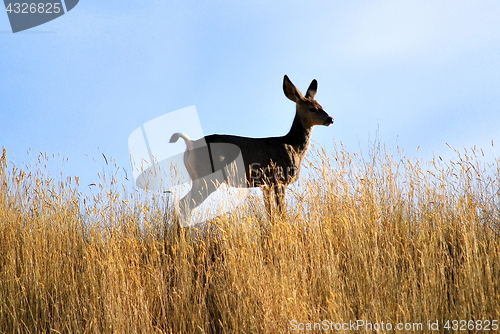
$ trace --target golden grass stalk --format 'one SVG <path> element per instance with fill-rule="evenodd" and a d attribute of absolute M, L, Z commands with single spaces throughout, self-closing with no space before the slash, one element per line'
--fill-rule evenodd
<path fill-rule="evenodd" d="M 219 218 L 197 228 L 183 229 L 164 223 L 176 219 L 162 197 L 136 195 L 119 186 L 116 177 L 100 185 L 93 196 L 80 193 L 75 178 L 57 181 L 42 171 L 18 168 L 9 163 L 4 149 L 0 161 L 0 333 L 287 333 L 297 324 L 341 324 L 359 320 L 396 325 L 400 323 L 423 324 L 406 332 L 429 332 L 428 321 L 438 321 L 442 332 L 447 320 L 499 320 L 500 314 L 499 164 L 483 165 L 477 150 L 457 152 L 457 160 L 446 162 L 437 158 L 427 163 L 398 154 L 396 159 L 382 148 L 374 150 L 367 156 L 352 154 L 341 147 L 330 158 L 320 149 L 312 153 L 304 174 L 307 179 L 293 188 L 287 215 L 270 223 L 253 197 L 230 218 Z M 376 331 L 360 327 L 360 332 Z"/>

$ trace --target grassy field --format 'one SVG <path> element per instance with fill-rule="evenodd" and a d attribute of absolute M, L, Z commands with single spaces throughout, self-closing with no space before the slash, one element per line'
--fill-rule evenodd
<path fill-rule="evenodd" d="M 493 333 L 500 316 L 500 164 L 482 165 L 480 150 L 456 152 L 454 161 L 436 159 L 424 162 L 398 154 L 393 156 L 380 147 L 364 157 L 339 148 L 328 158 L 321 150 L 312 152 L 305 166 L 305 177 L 290 193 L 288 214 L 272 222 L 265 217 L 260 198 L 251 198 L 230 218 L 215 219 L 202 228 L 183 229 L 163 223 L 175 218 L 162 197 L 148 197 L 121 186 L 114 175 L 105 175 L 93 195 L 78 193 L 78 178 L 49 178 L 43 170 L 43 155 L 40 169 L 16 167 L 9 163 L 5 149 L 0 159 L 0 333 L 276 333 L 299 332 L 355 332 L 442 333 L 464 328 L 466 332 L 482 331 Z"/>

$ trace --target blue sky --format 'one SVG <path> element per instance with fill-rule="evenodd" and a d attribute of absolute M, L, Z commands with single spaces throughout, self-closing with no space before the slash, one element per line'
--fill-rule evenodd
<path fill-rule="evenodd" d="M 282 93 L 282 80 L 285 73 L 303 92 L 314 77 L 319 83 L 317 99 L 335 120 L 333 127 L 316 127 L 312 138 L 327 148 L 342 141 L 350 151 L 358 151 L 376 138 L 393 150 L 398 146 L 407 152 L 428 158 L 433 155 L 452 156 L 446 143 L 456 148 L 477 146 L 497 157 L 500 137 L 500 1 L 259 1 L 106 1 L 82 0 L 72 11 L 55 20 L 21 33 L 12 34 L 6 13 L 0 15 L 0 145 L 8 150 L 9 160 L 19 163 L 32 159 L 26 153 L 27 149 L 61 155 L 68 160 L 60 167 L 66 175 L 80 176 L 82 184 L 94 183 L 104 164 L 101 153 L 116 160 L 118 166 L 130 169 L 127 140 L 132 131 L 147 121 L 180 108 L 195 105 L 205 134 L 224 133 L 255 137 L 283 135 L 288 131 L 294 116 L 294 105 Z"/>

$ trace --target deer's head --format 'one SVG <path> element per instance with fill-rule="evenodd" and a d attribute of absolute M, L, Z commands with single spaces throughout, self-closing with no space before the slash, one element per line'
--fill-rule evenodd
<path fill-rule="evenodd" d="M 317 82 L 314 78 L 309 86 L 305 96 L 300 92 L 285 74 L 283 84 L 284 94 L 292 101 L 296 103 L 296 111 L 302 120 L 302 121 L 307 127 L 311 127 L 315 125 L 321 125 L 328 126 L 334 123 L 333 118 L 326 113 L 318 102 L 314 99 L 317 89 Z"/>

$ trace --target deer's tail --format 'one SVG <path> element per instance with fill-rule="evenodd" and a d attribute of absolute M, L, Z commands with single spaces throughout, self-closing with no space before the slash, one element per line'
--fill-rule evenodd
<path fill-rule="evenodd" d="M 187 150 L 192 150 L 194 146 L 193 147 L 193 142 L 187 135 L 180 133 L 174 133 L 171 137 L 169 142 L 172 143 L 173 143 L 177 142 L 179 138 L 181 138 L 185 141 L 187 148 Z"/>

